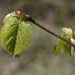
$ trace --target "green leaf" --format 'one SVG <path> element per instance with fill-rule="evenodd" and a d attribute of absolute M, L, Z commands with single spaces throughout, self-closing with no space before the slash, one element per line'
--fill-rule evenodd
<path fill-rule="evenodd" d="M 63 50 L 66 55 L 68 53 L 71 57 L 71 45 L 70 45 L 67 43 L 65 41 L 62 47 Z M 69 41 L 70 41 L 70 40 L 69 36 L 64 36 L 63 38 Z"/>
<path fill-rule="evenodd" d="M 31 40 L 32 34 L 32 29 L 30 25 L 31 24 L 29 24 L 25 22 L 21 21 L 21 23 L 19 25 L 17 33 L 16 42 L 14 52 L 14 56 L 17 54 L 21 53 L 24 49 L 26 49 L 27 46 Z"/>
<path fill-rule="evenodd" d="M 1 30 L 1 42 L 5 50 L 11 54 L 12 56 L 16 56 L 17 57 L 19 53 L 23 52 L 24 51 L 31 40 L 32 34 L 32 27 L 30 26 L 31 25 L 23 21 L 18 22 L 18 19 L 17 18 L 12 16 L 8 14 L 5 18 L 4 21 L 4 25 Z"/>
<path fill-rule="evenodd" d="M 58 41 L 56 45 L 55 44 L 54 52 L 58 57 L 61 49 L 61 47 L 66 55 L 68 53 L 71 57 L 71 45 L 69 45 L 69 44 L 65 42 L 60 39 L 58 39 Z M 62 37 L 67 40 L 70 41 L 70 37 L 65 34 L 60 37 Z"/>
<path fill-rule="evenodd" d="M 58 41 L 56 45 L 55 44 L 54 52 L 58 57 L 62 46 L 64 42 L 65 41 L 63 41 L 60 39 L 58 39 Z"/>
<path fill-rule="evenodd" d="M 62 48 L 63 48 L 64 53 L 67 54 L 68 53 L 71 57 L 71 45 L 70 45 L 66 43 L 64 43 Z"/>

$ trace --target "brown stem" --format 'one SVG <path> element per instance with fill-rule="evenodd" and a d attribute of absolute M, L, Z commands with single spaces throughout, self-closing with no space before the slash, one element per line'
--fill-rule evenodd
<path fill-rule="evenodd" d="M 51 34 L 56 37 L 64 41 L 74 47 L 75 47 L 75 44 L 73 44 L 60 36 L 53 32 L 47 29 L 38 23 L 30 17 L 30 18 L 27 19 L 36 25 L 50 34 Z"/>
<path fill-rule="evenodd" d="M 56 37 L 64 41 L 74 47 L 75 47 L 75 44 L 73 44 L 60 36 L 57 34 L 49 30 L 38 23 L 33 19 L 32 19 L 30 15 L 26 15 L 26 14 L 20 11 L 14 11 L 16 12 L 12 12 L 11 15 L 13 16 L 17 16 L 21 18 L 25 18 L 29 21 L 33 23 L 37 26 L 44 30 L 50 34 L 51 34 Z"/>

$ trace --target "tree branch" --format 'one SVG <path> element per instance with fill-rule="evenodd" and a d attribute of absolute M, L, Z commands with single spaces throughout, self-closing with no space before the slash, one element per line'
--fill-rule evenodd
<path fill-rule="evenodd" d="M 60 36 L 57 34 L 47 29 L 38 23 L 33 19 L 32 20 L 31 16 L 24 13 L 20 11 L 15 11 L 9 14 L 13 15 L 11 16 L 16 16 L 22 18 L 27 18 L 25 19 L 33 23 L 37 26 L 39 27 L 50 34 L 51 34 L 56 37 L 64 41 L 74 47 L 75 47 L 75 44 L 73 44 Z"/>
<path fill-rule="evenodd" d="M 44 30 L 50 34 L 51 34 L 56 37 L 64 41 L 74 47 L 75 47 L 75 44 L 73 44 L 60 36 L 53 32 L 47 29 L 38 23 L 30 17 L 28 17 L 28 20 L 33 23 L 37 26 Z"/>

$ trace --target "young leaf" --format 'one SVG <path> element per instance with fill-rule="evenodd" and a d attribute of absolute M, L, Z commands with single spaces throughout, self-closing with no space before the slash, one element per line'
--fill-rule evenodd
<path fill-rule="evenodd" d="M 16 42 L 14 50 L 14 56 L 17 54 L 21 53 L 24 49 L 26 49 L 27 46 L 31 40 L 32 34 L 32 29 L 30 25 L 31 24 L 29 24 L 25 22 L 21 21 L 19 24 L 19 25 L 16 38 Z"/>
<path fill-rule="evenodd" d="M 62 29 L 66 34 L 70 36 L 70 38 L 74 38 L 74 34 L 72 29 L 70 28 L 62 28 Z"/>
<path fill-rule="evenodd" d="M 71 57 L 71 45 L 70 45 L 67 43 L 65 41 L 62 47 L 63 50 L 66 55 L 68 53 Z M 69 36 L 64 36 L 63 38 L 69 41 L 70 41 L 70 40 Z"/>
<path fill-rule="evenodd" d="M 24 51 L 24 48 L 25 50 L 30 41 L 32 36 L 32 29 L 30 25 L 30 24 L 27 23 L 23 21 L 18 22 L 18 19 L 17 18 L 12 16 L 13 15 L 8 14 L 5 18 L 4 21 L 4 25 L 2 29 L 1 30 L 1 42 L 5 50 L 11 54 L 13 56 L 18 56 L 18 54 Z"/>
<path fill-rule="evenodd" d="M 60 39 L 58 39 L 58 41 L 56 45 L 55 44 L 54 52 L 58 57 L 62 46 L 64 42 L 65 41 L 63 41 Z"/>
<path fill-rule="evenodd" d="M 71 57 L 71 45 L 68 44 L 60 39 L 58 39 L 58 41 L 56 45 L 55 44 L 54 52 L 58 57 L 61 49 L 61 47 L 66 55 L 68 53 Z M 65 35 L 60 36 L 67 40 L 70 41 L 70 37 L 64 34 Z"/>

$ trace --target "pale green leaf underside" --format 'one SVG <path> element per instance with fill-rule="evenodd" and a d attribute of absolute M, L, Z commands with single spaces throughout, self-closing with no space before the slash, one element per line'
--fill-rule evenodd
<path fill-rule="evenodd" d="M 29 24 L 23 21 L 19 22 L 18 22 L 17 18 L 10 15 L 7 17 L 9 18 L 5 17 L 3 29 L 2 27 L 1 32 L 1 42 L 5 50 L 9 52 L 12 56 L 14 56 L 24 51 L 31 40 L 32 34 L 32 29 L 30 25 L 31 24 Z"/>

